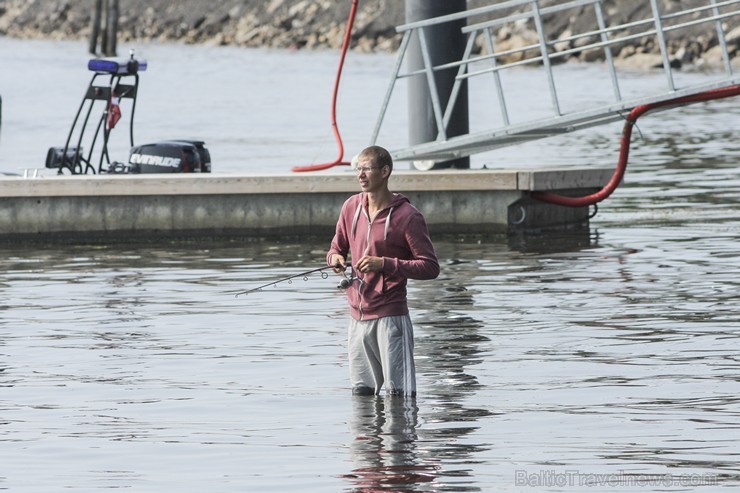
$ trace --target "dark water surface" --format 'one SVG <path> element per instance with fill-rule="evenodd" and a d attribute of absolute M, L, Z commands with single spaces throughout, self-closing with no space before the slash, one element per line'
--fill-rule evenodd
<path fill-rule="evenodd" d="M 740 485 L 740 184 L 740 100 L 686 107 L 645 119 L 635 143 L 626 182 L 601 206 L 588 231 L 536 236 L 434 238 L 443 269 L 439 280 L 411 283 L 410 296 L 415 327 L 419 395 L 416 400 L 352 397 L 348 389 L 345 301 L 334 279 L 313 275 L 236 299 L 232 293 L 321 265 L 329 240 L 203 242 L 97 246 L 0 246 L 0 490 L 23 492 L 126 490 L 147 492 L 342 491 L 446 492 L 487 491 L 728 491 Z M 287 117 L 260 109 L 263 126 L 233 127 L 237 118 L 226 100 L 206 121 L 178 120 L 176 124 L 203 131 L 233 171 L 242 171 L 238 152 L 270 161 L 262 167 L 251 159 L 246 170 L 276 170 L 314 145 L 316 125 L 306 125 L 307 112 L 296 112 L 295 141 L 268 140 Z M 609 164 L 615 162 L 619 128 L 610 127 L 502 151 L 501 161 L 519 164 Z M 56 95 L 64 117 L 40 120 L 11 109 L 22 93 L 17 85 L 5 92 L 2 150 L 35 149 L 41 161 L 52 134 L 62 138 L 77 103 Z M 298 62 L 306 87 L 315 82 L 309 67 L 334 66 L 335 53 L 275 53 L 157 45 L 149 49 L 205 57 L 223 54 L 214 64 L 247 55 L 276 62 L 276 67 Z M 4 66 L 21 63 L 21 56 L 56 59 L 75 45 L 0 40 Z M 393 58 L 358 56 L 367 77 Z M 359 147 L 368 122 L 350 118 L 353 147 Z M 570 69 L 575 84 L 583 73 L 577 67 Z M 16 170 L 5 153 L 4 170 Z M 0 83 L 11 86 L 5 70 Z M 322 141 L 334 156 L 330 138 Z"/>

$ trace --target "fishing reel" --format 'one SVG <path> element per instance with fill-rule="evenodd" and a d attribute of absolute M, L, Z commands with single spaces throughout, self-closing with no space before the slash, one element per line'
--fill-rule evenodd
<path fill-rule="evenodd" d="M 350 287 L 355 280 L 359 280 L 359 278 L 350 276 L 351 277 L 346 277 L 340 280 L 337 286 L 338 289 L 345 290 Z"/>

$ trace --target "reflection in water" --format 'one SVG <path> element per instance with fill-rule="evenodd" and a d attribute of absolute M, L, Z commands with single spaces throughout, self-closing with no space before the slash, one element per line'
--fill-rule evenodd
<path fill-rule="evenodd" d="M 352 396 L 352 416 L 349 421 L 353 440 L 349 446 L 354 466 L 352 473 L 342 476 L 352 482 L 352 491 L 357 492 L 391 491 L 396 492 L 419 491 L 432 491 L 423 487 L 419 490 L 419 485 L 434 483 L 440 463 L 427 455 L 417 444 L 418 407 L 415 398 L 398 396 Z"/>
<path fill-rule="evenodd" d="M 417 399 L 385 397 L 355 397 L 350 424 L 355 441 L 350 446 L 355 467 L 349 477 L 356 492 L 383 491 L 405 492 L 410 491 L 480 491 L 472 472 L 473 465 L 479 461 L 478 454 L 485 452 L 488 446 L 472 438 L 480 426 L 475 423 L 494 414 L 490 409 L 467 406 L 464 401 L 481 387 L 477 377 L 469 368 L 482 362 L 482 348 L 490 339 L 480 333 L 484 323 L 469 315 L 475 310 L 473 293 L 466 286 L 464 271 L 470 268 L 468 261 L 450 260 L 444 268 L 442 276 L 434 282 L 417 283 L 410 298 L 414 315 L 417 369 L 420 385 Z"/>
<path fill-rule="evenodd" d="M 489 407 L 470 406 L 467 400 L 481 390 L 482 386 L 472 368 L 484 362 L 490 338 L 482 333 L 486 325 L 473 315 L 478 309 L 475 305 L 476 290 L 471 286 L 470 268 L 477 263 L 458 256 L 459 250 L 453 245 L 440 246 L 443 251 L 446 246 L 453 246 L 454 251 L 445 253 L 447 260 L 436 283 L 425 283 L 413 298 L 419 315 L 414 323 L 418 326 L 417 351 L 426 407 L 423 408 L 426 424 L 418 431 L 424 442 L 432 444 L 430 454 L 445 461 L 438 474 L 442 490 L 463 491 L 480 491 L 472 471 L 481 454 L 491 447 L 474 436 L 485 420 L 496 413 Z"/>
<path fill-rule="evenodd" d="M 525 232 L 518 232 L 508 236 L 508 243 L 511 250 L 523 253 L 536 254 L 573 252 L 595 247 L 598 245 L 598 234 L 587 227 L 579 227 L 566 231 L 552 231 L 545 234 L 536 234 Z"/>

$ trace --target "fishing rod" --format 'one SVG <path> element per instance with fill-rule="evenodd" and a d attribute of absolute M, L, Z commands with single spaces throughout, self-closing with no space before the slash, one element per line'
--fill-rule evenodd
<path fill-rule="evenodd" d="M 302 277 L 304 281 L 307 281 L 310 274 L 320 272 L 322 279 L 326 279 L 330 276 L 325 270 L 334 269 L 336 266 L 325 266 L 319 268 L 313 269 L 286 277 L 265 284 L 257 287 L 239 292 L 235 294 L 235 297 L 261 290 L 264 288 L 284 282 L 292 283 L 292 279 L 300 278 Z M 345 272 L 341 273 L 344 277 L 340 281 L 337 286 L 338 289 L 346 289 L 358 278 L 351 275 L 349 277 Z M 347 263 L 345 268 L 351 268 L 351 263 Z"/>

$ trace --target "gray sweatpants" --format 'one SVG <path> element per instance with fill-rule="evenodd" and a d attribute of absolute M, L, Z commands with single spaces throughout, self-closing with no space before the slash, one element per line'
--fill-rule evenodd
<path fill-rule="evenodd" d="M 378 395 L 384 384 L 388 393 L 411 396 L 416 394 L 415 367 L 413 353 L 414 344 L 412 323 L 408 314 L 364 321 L 350 320 L 348 339 L 350 378 L 353 390 L 372 390 Z"/>

